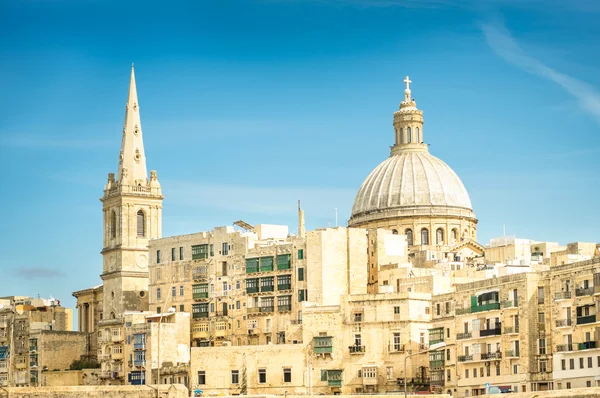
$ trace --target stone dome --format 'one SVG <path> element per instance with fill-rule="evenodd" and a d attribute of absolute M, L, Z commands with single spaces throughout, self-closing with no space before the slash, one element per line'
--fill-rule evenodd
<path fill-rule="evenodd" d="M 395 218 L 409 216 L 433 215 L 475 218 L 468 193 L 459 177 L 448 165 L 425 150 L 419 151 L 405 151 L 394 153 L 374 169 L 364 181 L 361 186 L 354 202 L 350 224 L 358 224 L 375 219 Z"/>

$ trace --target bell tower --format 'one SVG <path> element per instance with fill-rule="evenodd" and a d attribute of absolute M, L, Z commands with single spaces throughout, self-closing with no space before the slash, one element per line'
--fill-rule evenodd
<path fill-rule="evenodd" d="M 132 66 L 128 98 L 127 102 L 118 167 L 118 174 L 109 173 L 103 196 L 100 200 L 103 204 L 103 270 L 101 276 L 103 283 L 103 320 L 120 318 L 123 312 L 130 310 L 148 310 L 148 242 L 154 238 L 160 238 L 162 233 L 162 191 L 155 171 L 151 171 L 148 179 L 144 149 L 139 106 L 133 64 Z"/>

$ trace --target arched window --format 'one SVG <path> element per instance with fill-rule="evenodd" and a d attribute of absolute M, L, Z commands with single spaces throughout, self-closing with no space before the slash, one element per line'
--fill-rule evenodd
<path fill-rule="evenodd" d="M 419 127 L 416 127 L 416 134 L 415 138 L 417 143 L 420 143 L 421 141 L 420 135 L 420 131 Z"/>
<path fill-rule="evenodd" d="M 116 238 L 116 214 L 114 210 L 111 212 L 110 227 L 110 237 L 112 238 Z"/>
<path fill-rule="evenodd" d="M 438 245 L 442 245 L 444 241 L 444 232 L 442 228 L 438 228 L 436 231 L 436 244 Z"/>
<path fill-rule="evenodd" d="M 452 243 L 457 242 L 458 237 L 458 233 L 456 228 L 455 228 L 453 229 L 452 230 Z"/>
<path fill-rule="evenodd" d="M 399 232 L 395 229 L 393 229 L 392 232 L 392 234 L 397 235 L 398 233 Z"/>
<path fill-rule="evenodd" d="M 409 127 L 407 127 L 407 143 L 411 143 L 412 141 L 411 132 L 411 128 Z"/>
<path fill-rule="evenodd" d="M 143 211 L 139 210 L 137 213 L 137 236 L 140 237 L 144 237 L 145 235 L 145 215 Z"/>
<path fill-rule="evenodd" d="M 399 142 L 400 144 L 404 143 L 403 132 L 403 128 L 400 128 L 399 133 L 399 139 L 400 137 Z"/>
<path fill-rule="evenodd" d="M 421 245 L 429 245 L 429 232 L 427 228 L 423 228 L 421 231 Z"/>
<path fill-rule="evenodd" d="M 412 246 L 413 244 L 413 232 L 411 229 L 407 229 L 405 230 L 405 234 L 407 237 L 407 242 L 408 246 Z"/>

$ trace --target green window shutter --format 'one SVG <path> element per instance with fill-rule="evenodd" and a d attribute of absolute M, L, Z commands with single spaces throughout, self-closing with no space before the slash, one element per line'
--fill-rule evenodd
<path fill-rule="evenodd" d="M 298 281 L 304 281 L 304 268 L 298 268 Z"/>
<path fill-rule="evenodd" d="M 471 296 L 471 308 L 476 307 L 477 305 L 477 296 Z"/>
<path fill-rule="evenodd" d="M 304 258 L 304 251 L 303 249 L 299 249 L 298 252 L 298 258 L 299 260 L 303 260 Z"/>
<path fill-rule="evenodd" d="M 321 381 L 327 381 L 327 370 L 321 370 Z"/>

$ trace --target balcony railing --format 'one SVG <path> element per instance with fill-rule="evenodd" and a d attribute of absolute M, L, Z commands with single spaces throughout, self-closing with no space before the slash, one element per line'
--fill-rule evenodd
<path fill-rule="evenodd" d="M 519 326 L 508 326 L 504 327 L 504 334 L 508 334 L 519 333 Z"/>
<path fill-rule="evenodd" d="M 270 312 L 274 312 L 274 306 L 261 306 L 260 308 L 260 312 L 263 313 Z"/>
<path fill-rule="evenodd" d="M 473 355 L 460 355 L 462 356 L 458 356 L 458 362 L 465 362 L 472 361 L 473 359 Z"/>
<path fill-rule="evenodd" d="M 501 359 L 502 357 L 501 352 L 494 352 L 492 353 L 487 353 L 481 354 L 481 358 L 482 360 L 486 360 Z"/>
<path fill-rule="evenodd" d="M 471 313 L 471 309 L 469 308 L 456 308 L 455 310 L 455 314 L 458 315 L 462 315 Z"/>
<path fill-rule="evenodd" d="M 291 304 L 286 304 L 282 305 L 278 305 L 278 311 L 282 312 L 291 311 Z"/>
<path fill-rule="evenodd" d="M 400 344 L 390 344 L 388 347 L 388 351 L 391 353 L 404 353 L 405 351 L 405 346 Z"/>
<path fill-rule="evenodd" d="M 505 353 L 505 357 L 519 357 L 519 351 L 517 350 L 506 350 Z"/>
<path fill-rule="evenodd" d="M 146 365 L 146 361 L 144 360 L 135 360 L 134 358 L 133 365 L 136 367 L 145 367 Z"/>
<path fill-rule="evenodd" d="M 486 337 L 490 336 L 501 335 L 501 326 L 499 325 L 492 329 L 486 329 L 480 330 L 480 337 Z"/>
<path fill-rule="evenodd" d="M 208 299 L 209 295 L 209 293 L 207 292 L 195 292 L 197 293 L 193 293 L 193 298 L 194 300 L 201 299 Z"/>
<path fill-rule="evenodd" d="M 484 312 L 484 311 L 499 310 L 500 308 L 500 304 L 501 303 L 497 302 L 495 303 L 491 303 L 480 305 L 478 305 L 471 307 L 471 313 Z"/>
<path fill-rule="evenodd" d="M 511 308 L 518 307 L 518 302 L 513 300 L 505 300 L 507 301 L 502 301 L 501 306 L 503 308 Z"/>
<path fill-rule="evenodd" d="M 253 293 L 258 293 L 259 291 L 259 287 L 257 286 L 247 286 L 246 288 L 246 292 L 250 294 Z"/>
<path fill-rule="evenodd" d="M 577 349 L 577 344 L 570 343 L 572 344 L 565 344 L 557 345 L 556 347 L 556 351 L 559 352 L 563 352 L 576 351 Z"/>
<path fill-rule="evenodd" d="M 458 333 L 456 338 L 458 339 L 456 340 L 468 339 L 472 338 L 472 332 L 466 332 L 462 333 Z"/>
<path fill-rule="evenodd" d="M 261 286 L 261 292 L 270 292 L 274 291 L 274 285 L 268 285 L 264 286 Z"/>
<path fill-rule="evenodd" d="M 578 343 L 578 348 L 579 350 L 594 349 L 597 347 L 596 341 L 586 341 L 588 342 Z"/>
<path fill-rule="evenodd" d="M 206 265 L 202 267 L 197 267 L 192 270 L 192 278 L 195 280 L 204 280 L 208 278 L 208 274 Z"/>
<path fill-rule="evenodd" d="M 278 284 L 278 286 L 277 288 L 279 291 L 284 290 L 290 290 L 291 288 L 291 284 Z"/>
<path fill-rule="evenodd" d="M 134 343 L 134 350 L 145 350 L 146 348 L 146 344 L 145 342 L 143 343 Z"/>
<path fill-rule="evenodd" d="M 349 346 L 349 353 L 352 354 L 361 354 L 365 353 L 366 349 L 366 347 L 364 346 L 358 346 L 354 345 L 356 346 Z"/>
<path fill-rule="evenodd" d="M 443 368 L 445 365 L 445 360 L 443 359 L 439 360 L 430 361 L 430 368 L 434 369 L 435 368 Z"/>
<path fill-rule="evenodd" d="M 570 326 L 572 325 L 572 321 L 569 317 L 569 319 L 560 319 L 556 320 L 556 327 L 565 327 Z"/>
<path fill-rule="evenodd" d="M 570 299 L 571 297 L 571 292 L 569 291 L 562 291 L 560 292 L 556 292 L 555 295 L 555 300 L 559 300 Z"/>
<path fill-rule="evenodd" d="M 586 296 L 590 296 L 594 294 L 594 289 L 593 287 L 590 287 L 586 288 L 577 288 L 576 291 L 576 295 L 577 297 Z"/>
<path fill-rule="evenodd" d="M 596 322 L 596 316 L 595 314 L 593 315 L 585 316 L 581 317 L 577 317 L 577 325 L 593 323 Z"/>

